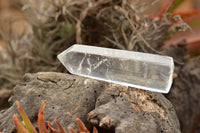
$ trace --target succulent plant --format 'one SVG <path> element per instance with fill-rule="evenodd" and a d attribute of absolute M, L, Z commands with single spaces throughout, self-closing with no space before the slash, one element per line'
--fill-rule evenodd
<path fill-rule="evenodd" d="M 26 114 L 20 105 L 18 101 L 16 101 L 18 109 L 22 118 L 22 121 L 17 113 L 13 115 L 13 119 L 17 132 L 20 133 L 37 133 L 37 131 L 34 127 Z M 48 129 L 47 128 L 44 119 L 44 109 L 47 103 L 48 102 L 44 101 L 41 106 L 39 111 L 38 118 L 38 124 L 39 132 L 42 133 L 67 133 L 58 121 L 56 119 L 55 121 L 59 129 L 59 130 L 53 128 L 52 123 L 47 121 Z M 76 119 L 80 133 L 90 133 L 90 132 L 85 126 L 83 122 L 78 118 Z M 93 133 L 98 133 L 97 129 L 94 126 L 93 131 Z M 70 128 L 68 129 L 73 133 L 77 133 L 74 129 Z M 2 133 L 1 131 L 0 133 Z"/>

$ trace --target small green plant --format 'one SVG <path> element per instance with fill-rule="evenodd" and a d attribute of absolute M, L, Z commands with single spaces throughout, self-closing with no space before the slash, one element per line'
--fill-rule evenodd
<path fill-rule="evenodd" d="M 16 129 L 18 133 L 37 133 L 36 129 L 34 127 L 26 114 L 20 105 L 18 101 L 16 101 L 18 109 L 22 118 L 22 120 L 21 121 L 20 117 L 16 114 L 13 115 L 13 119 Z M 48 130 L 45 124 L 44 117 L 44 109 L 47 103 L 44 101 L 41 106 L 39 111 L 38 118 L 38 124 L 39 132 L 42 133 L 67 133 L 58 121 L 56 119 L 55 121 L 58 126 L 59 130 L 53 128 L 52 124 L 51 122 L 47 122 L 48 124 Z M 82 121 L 78 118 L 76 119 L 80 133 L 90 133 L 88 129 L 87 129 Z M 97 129 L 94 126 L 93 131 L 93 133 L 98 133 Z M 75 130 L 70 128 L 69 130 L 73 133 L 78 133 Z M 22 121 L 23 119 L 23 123 Z M 0 133 L 2 133 L 1 131 Z"/>

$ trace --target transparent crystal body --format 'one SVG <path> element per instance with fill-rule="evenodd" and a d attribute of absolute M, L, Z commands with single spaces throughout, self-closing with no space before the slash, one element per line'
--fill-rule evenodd
<path fill-rule="evenodd" d="M 121 50 L 105 48 L 83 45 L 75 44 L 69 48 L 58 55 L 58 58 L 70 73 L 83 76 L 105 81 L 112 82 L 118 84 L 153 91 L 164 93 L 168 93 L 171 87 L 173 75 L 174 63 L 172 57 L 151 54 Z"/>

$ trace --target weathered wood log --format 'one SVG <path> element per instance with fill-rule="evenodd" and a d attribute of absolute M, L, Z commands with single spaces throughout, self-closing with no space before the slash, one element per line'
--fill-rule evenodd
<path fill-rule="evenodd" d="M 61 123 L 66 130 L 70 127 L 77 129 L 77 126 L 75 120 L 78 116 L 86 125 L 90 130 L 90 127 L 95 126 L 98 128 L 99 132 L 110 133 L 139 133 L 143 132 L 158 133 L 180 133 L 179 122 L 172 104 L 161 94 L 117 85 L 78 76 L 66 74 L 50 72 L 41 72 L 34 74 L 26 74 L 21 82 L 17 84 L 14 89 L 14 93 L 10 100 L 13 104 L 10 108 L 0 113 L 0 131 L 7 133 L 15 132 L 15 129 L 12 118 L 13 114 L 18 112 L 15 101 L 18 100 L 20 104 L 29 117 L 36 126 L 37 116 L 41 102 L 45 99 L 48 103 L 45 109 L 45 120 L 53 122 L 56 119 Z"/>

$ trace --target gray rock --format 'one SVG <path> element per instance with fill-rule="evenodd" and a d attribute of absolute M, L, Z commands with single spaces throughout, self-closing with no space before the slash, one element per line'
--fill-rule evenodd
<path fill-rule="evenodd" d="M 195 57 L 197 58 L 190 59 L 182 68 L 178 74 L 178 76 L 175 80 L 174 78 L 174 83 L 170 92 L 167 96 L 167 98 L 171 101 L 175 108 L 177 112 L 177 114 L 181 123 L 181 129 L 183 133 L 188 133 L 193 131 L 191 130 L 195 131 L 195 126 L 196 126 L 200 125 L 199 123 L 194 124 L 196 120 L 199 119 L 200 115 L 200 99 L 199 101 L 200 95 L 200 66 L 200 57 Z M 194 132 L 196 133 L 200 132 L 198 131 Z"/>
<path fill-rule="evenodd" d="M 89 129 L 94 125 L 98 128 L 99 132 L 109 133 L 113 132 L 120 133 L 133 133 L 146 132 L 161 133 L 159 132 L 168 133 L 180 133 L 179 121 L 178 120 L 174 109 L 171 103 L 161 94 L 126 87 L 82 77 L 66 74 L 50 72 L 42 72 L 34 74 L 26 74 L 23 79 L 14 89 L 14 93 L 10 100 L 13 104 L 9 109 L 0 112 L 0 132 L 9 133 L 15 131 L 14 125 L 12 119 L 13 114 L 18 112 L 15 101 L 18 100 L 22 107 L 36 127 L 38 111 L 43 100 L 46 100 L 48 104 L 45 109 L 45 121 L 49 121 L 53 122 L 56 118 L 66 130 L 70 127 L 77 129 L 77 126 L 75 120 L 78 117 L 84 122 Z"/>

